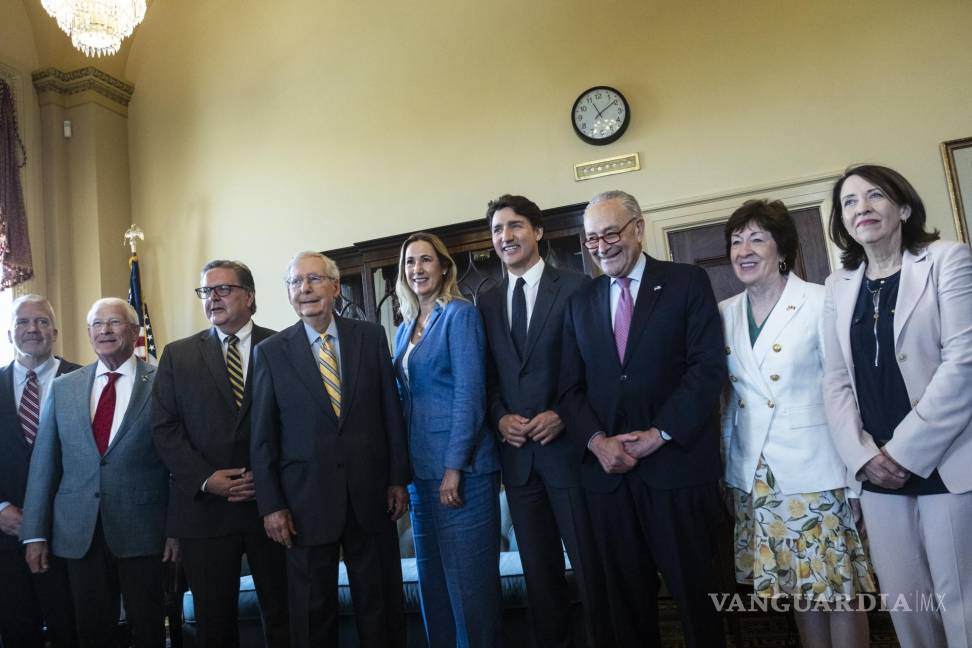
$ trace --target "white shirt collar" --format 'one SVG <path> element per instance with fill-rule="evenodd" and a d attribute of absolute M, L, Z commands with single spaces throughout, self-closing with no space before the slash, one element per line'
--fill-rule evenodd
<path fill-rule="evenodd" d="M 639 259 L 635 266 L 627 276 L 632 282 L 637 283 L 641 281 L 646 265 L 646 258 L 643 252 L 639 255 Z M 613 285 L 617 285 L 617 278 L 612 278 L 611 283 Z"/>
<path fill-rule="evenodd" d="M 321 334 L 305 322 L 304 323 L 305 332 L 309 342 L 312 345 L 320 339 Z M 331 320 L 324 334 L 330 334 L 335 341 L 339 338 L 334 315 L 333 314 Z"/>
<path fill-rule="evenodd" d="M 114 373 L 118 373 L 124 376 L 129 376 L 134 378 L 137 368 L 137 361 L 134 352 L 130 357 L 117 368 L 113 370 L 110 369 L 99 359 L 96 370 L 96 378 L 113 371 Z"/>
<path fill-rule="evenodd" d="M 517 275 L 511 271 L 509 271 L 509 282 L 511 287 L 515 285 L 517 279 L 522 277 L 527 285 L 532 287 L 539 283 L 542 276 L 545 265 L 545 263 L 542 258 L 524 273 L 521 275 Z"/>
<path fill-rule="evenodd" d="M 33 369 L 39 380 L 49 371 L 55 367 L 58 361 L 53 354 L 47 360 Z M 19 384 L 27 381 L 27 374 L 30 370 L 19 362 L 15 360 L 14 365 L 14 372 L 15 382 Z"/>
<path fill-rule="evenodd" d="M 235 335 L 239 341 L 238 344 L 246 341 L 252 333 L 253 329 L 253 322 L 251 318 Z M 216 327 L 216 332 L 221 344 L 226 344 L 226 338 L 230 335 Z"/>

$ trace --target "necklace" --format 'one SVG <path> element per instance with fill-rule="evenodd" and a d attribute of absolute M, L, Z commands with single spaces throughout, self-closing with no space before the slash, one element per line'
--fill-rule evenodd
<path fill-rule="evenodd" d="M 886 280 L 885 279 L 873 280 L 865 278 L 865 288 L 871 296 L 873 308 L 873 331 L 875 343 L 874 362 L 874 367 L 879 367 L 879 358 L 880 346 L 878 332 L 878 328 L 880 300 L 880 296 Z M 876 283 L 878 288 L 873 288 Z"/>

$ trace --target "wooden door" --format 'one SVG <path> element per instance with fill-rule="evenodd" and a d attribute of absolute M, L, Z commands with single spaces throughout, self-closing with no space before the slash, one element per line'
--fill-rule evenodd
<path fill-rule="evenodd" d="M 701 266 L 708 274 L 717 300 L 721 301 L 742 291 L 744 286 L 736 278 L 727 255 L 724 232 L 724 223 L 717 223 L 667 233 L 673 261 Z M 831 271 L 819 207 L 808 207 L 790 211 L 796 225 L 800 242 L 794 272 L 806 281 L 822 284 Z"/>

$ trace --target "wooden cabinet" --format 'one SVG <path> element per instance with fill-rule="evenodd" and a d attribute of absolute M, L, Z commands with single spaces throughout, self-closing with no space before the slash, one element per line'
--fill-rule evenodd
<path fill-rule="evenodd" d="M 341 273 L 342 297 L 336 311 L 344 317 L 363 319 L 383 324 L 391 337 L 401 320 L 395 290 L 401 244 L 412 232 L 404 233 L 354 244 L 348 247 L 323 252 L 337 263 Z M 502 281 L 504 270 L 493 249 L 490 233 L 484 218 L 425 230 L 440 237 L 448 248 L 457 265 L 460 290 L 474 304 L 481 293 Z M 544 211 L 544 235 L 539 249 L 545 261 L 556 267 L 567 267 L 592 275 L 597 271 L 583 244 L 583 213 L 586 203 L 581 203 Z"/>

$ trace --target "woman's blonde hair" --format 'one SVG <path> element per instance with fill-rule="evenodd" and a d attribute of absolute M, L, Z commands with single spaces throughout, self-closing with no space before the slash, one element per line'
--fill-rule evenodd
<path fill-rule="evenodd" d="M 457 271 L 455 263 L 441 239 L 434 234 L 423 232 L 411 234 L 401 246 L 396 285 L 396 292 L 399 302 L 399 309 L 404 321 L 414 320 L 419 314 L 421 308 L 417 296 L 408 284 L 405 268 L 405 257 L 408 246 L 417 241 L 423 241 L 429 243 L 433 248 L 444 271 L 443 281 L 436 299 L 438 303 L 444 306 L 453 299 L 464 299 L 458 287 Z"/>

